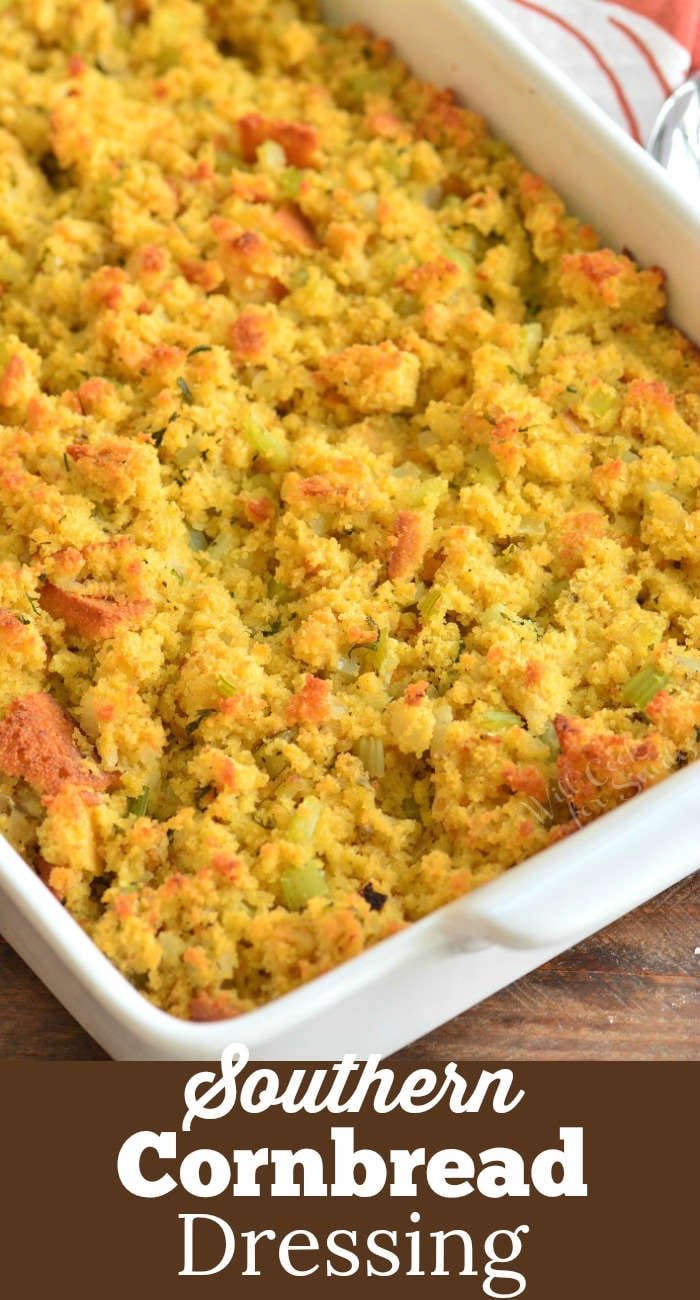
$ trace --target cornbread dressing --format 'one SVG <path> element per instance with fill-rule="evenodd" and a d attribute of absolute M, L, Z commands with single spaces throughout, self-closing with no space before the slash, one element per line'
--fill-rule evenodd
<path fill-rule="evenodd" d="M 607 248 L 450 93 L 416 80 L 382 40 L 357 27 L 340 33 L 319 24 L 310 5 L 281 2 L 2 0 L 0 14 L 0 829 L 124 975 L 153 1002 L 180 1017 L 206 1020 L 236 1015 L 280 995 L 486 881 L 697 757 L 700 731 L 700 365 L 695 347 L 665 320 L 664 274 Z"/>

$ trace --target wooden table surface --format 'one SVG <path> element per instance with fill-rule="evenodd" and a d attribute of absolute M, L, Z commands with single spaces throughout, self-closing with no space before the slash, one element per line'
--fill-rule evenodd
<path fill-rule="evenodd" d="M 596 935 L 405 1049 L 396 1059 L 411 1063 L 432 1059 L 500 1060 L 700 1060 L 700 872 Z M 0 938 L 0 1059 L 75 1060 L 106 1059 L 104 1054 Z"/>

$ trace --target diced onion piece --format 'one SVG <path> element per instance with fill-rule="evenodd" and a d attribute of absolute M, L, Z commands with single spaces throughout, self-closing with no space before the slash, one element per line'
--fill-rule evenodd
<path fill-rule="evenodd" d="M 346 677 L 353 679 L 359 676 L 360 670 L 359 664 L 349 655 L 340 657 L 336 666 L 336 672 Z"/>
<path fill-rule="evenodd" d="M 182 938 L 171 931 L 163 930 L 157 937 L 157 941 L 167 961 L 174 962 L 180 961 L 183 952 L 187 946 L 185 942 Z"/>
<path fill-rule="evenodd" d="M 694 656 L 682 655 L 675 656 L 677 661 L 686 671 L 693 672 L 700 672 L 700 658 Z"/>
<path fill-rule="evenodd" d="M 447 731 L 453 720 L 453 712 L 451 706 L 445 701 L 440 701 L 434 708 L 434 726 L 430 749 L 432 755 L 441 755 L 445 749 Z"/>
<path fill-rule="evenodd" d="M 580 423 L 566 411 L 560 412 L 560 418 L 570 433 L 577 437 L 585 435 L 586 431 Z"/>
<path fill-rule="evenodd" d="M 273 172 L 281 172 L 285 170 L 287 166 L 287 156 L 283 147 L 277 142 L 273 140 L 267 140 L 260 144 L 257 150 L 257 158 L 259 163 L 267 170 Z"/>
<path fill-rule="evenodd" d="M 471 471 L 471 477 L 476 481 L 488 486 L 494 487 L 500 483 L 500 473 L 494 456 L 487 447 L 479 446 L 467 454 L 465 460 Z"/>
<path fill-rule="evenodd" d="M 423 202 L 424 206 L 431 210 L 436 210 L 440 208 L 444 196 L 444 192 L 441 184 L 427 187 L 423 194 Z"/>
<path fill-rule="evenodd" d="M 192 528 L 188 528 L 188 533 L 189 545 L 192 550 L 196 552 L 206 550 L 209 546 L 209 539 L 203 531 Z"/>
<path fill-rule="evenodd" d="M 362 215 L 368 219 L 374 219 L 377 215 L 379 204 L 379 195 L 373 191 L 366 191 L 358 195 L 356 201 Z"/>
<path fill-rule="evenodd" d="M 319 799 L 312 795 L 303 800 L 289 822 L 285 834 L 285 838 L 296 844 L 305 845 L 310 845 L 313 841 L 321 810 L 321 804 Z"/>
<path fill-rule="evenodd" d="M 525 537 L 538 537 L 543 536 L 546 530 L 546 522 L 536 515 L 522 515 L 518 527 L 518 534 Z"/>
<path fill-rule="evenodd" d="M 538 322 L 533 322 L 522 326 L 523 336 L 529 359 L 532 362 L 535 358 L 541 345 L 543 334 L 542 325 Z"/>
<path fill-rule="evenodd" d="M 385 757 L 383 740 L 375 737 L 363 736 L 357 742 L 355 746 L 355 753 L 363 764 L 370 778 L 380 778 L 384 776 L 385 770 Z"/>
<path fill-rule="evenodd" d="M 288 868 L 281 876 L 281 892 L 285 906 L 290 910 L 301 910 L 312 898 L 328 896 L 330 891 L 322 865 L 318 860 L 314 859 L 300 867 Z"/>
<path fill-rule="evenodd" d="M 669 678 L 654 665 L 650 664 L 644 667 L 623 686 L 621 694 L 624 702 L 643 711 L 660 691 L 668 684 Z"/>

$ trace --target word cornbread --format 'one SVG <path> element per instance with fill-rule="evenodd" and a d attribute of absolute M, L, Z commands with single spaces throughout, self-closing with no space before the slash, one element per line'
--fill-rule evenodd
<path fill-rule="evenodd" d="M 241 1014 L 295 988 L 564 837 L 697 757 L 700 747 L 700 362 L 696 348 L 665 319 L 664 273 L 609 249 L 451 93 L 415 79 L 384 41 L 357 27 L 338 32 L 320 24 L 312 4 L 270 0 L 0 0 L 0 830 L 119 970 L 153 1003 L 180 1017 L 207 1021 Z"/>

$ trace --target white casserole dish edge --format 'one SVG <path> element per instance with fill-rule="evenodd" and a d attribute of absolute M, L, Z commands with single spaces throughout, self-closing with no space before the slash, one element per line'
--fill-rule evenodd
<path fill-rule="evenodd" d="M 700 764 L 696 764 L 609 814 L 587 828 L 303 988 L 237 1020 L 206 1024 L 183 1023 L 150 1005 L 107 960 L 6 842 L 0 838 L 0 930 L 11 944 L 109 1054 L 118 1059 L 213 1059 L 230 1040 L 245 1041 L 256 1059 L 322 1060 L 353 1052 L 360 1056 L 394 1051 L 472 1005 L 680 879 L 700 864 L 697 830 L 700 801 Z M 588 220 L 613 244 L 630 248 L 640 261 L 662 265 L 669 276 L 673 321 L 700 341 L 700 219 L 659 169 L 580 92 L 480 0 L 327 0 L 323 7 L 330 22 L 362 21 L 390 39 L 419 75 L 453 88 L 565 196 L 573 210 Z"/>

